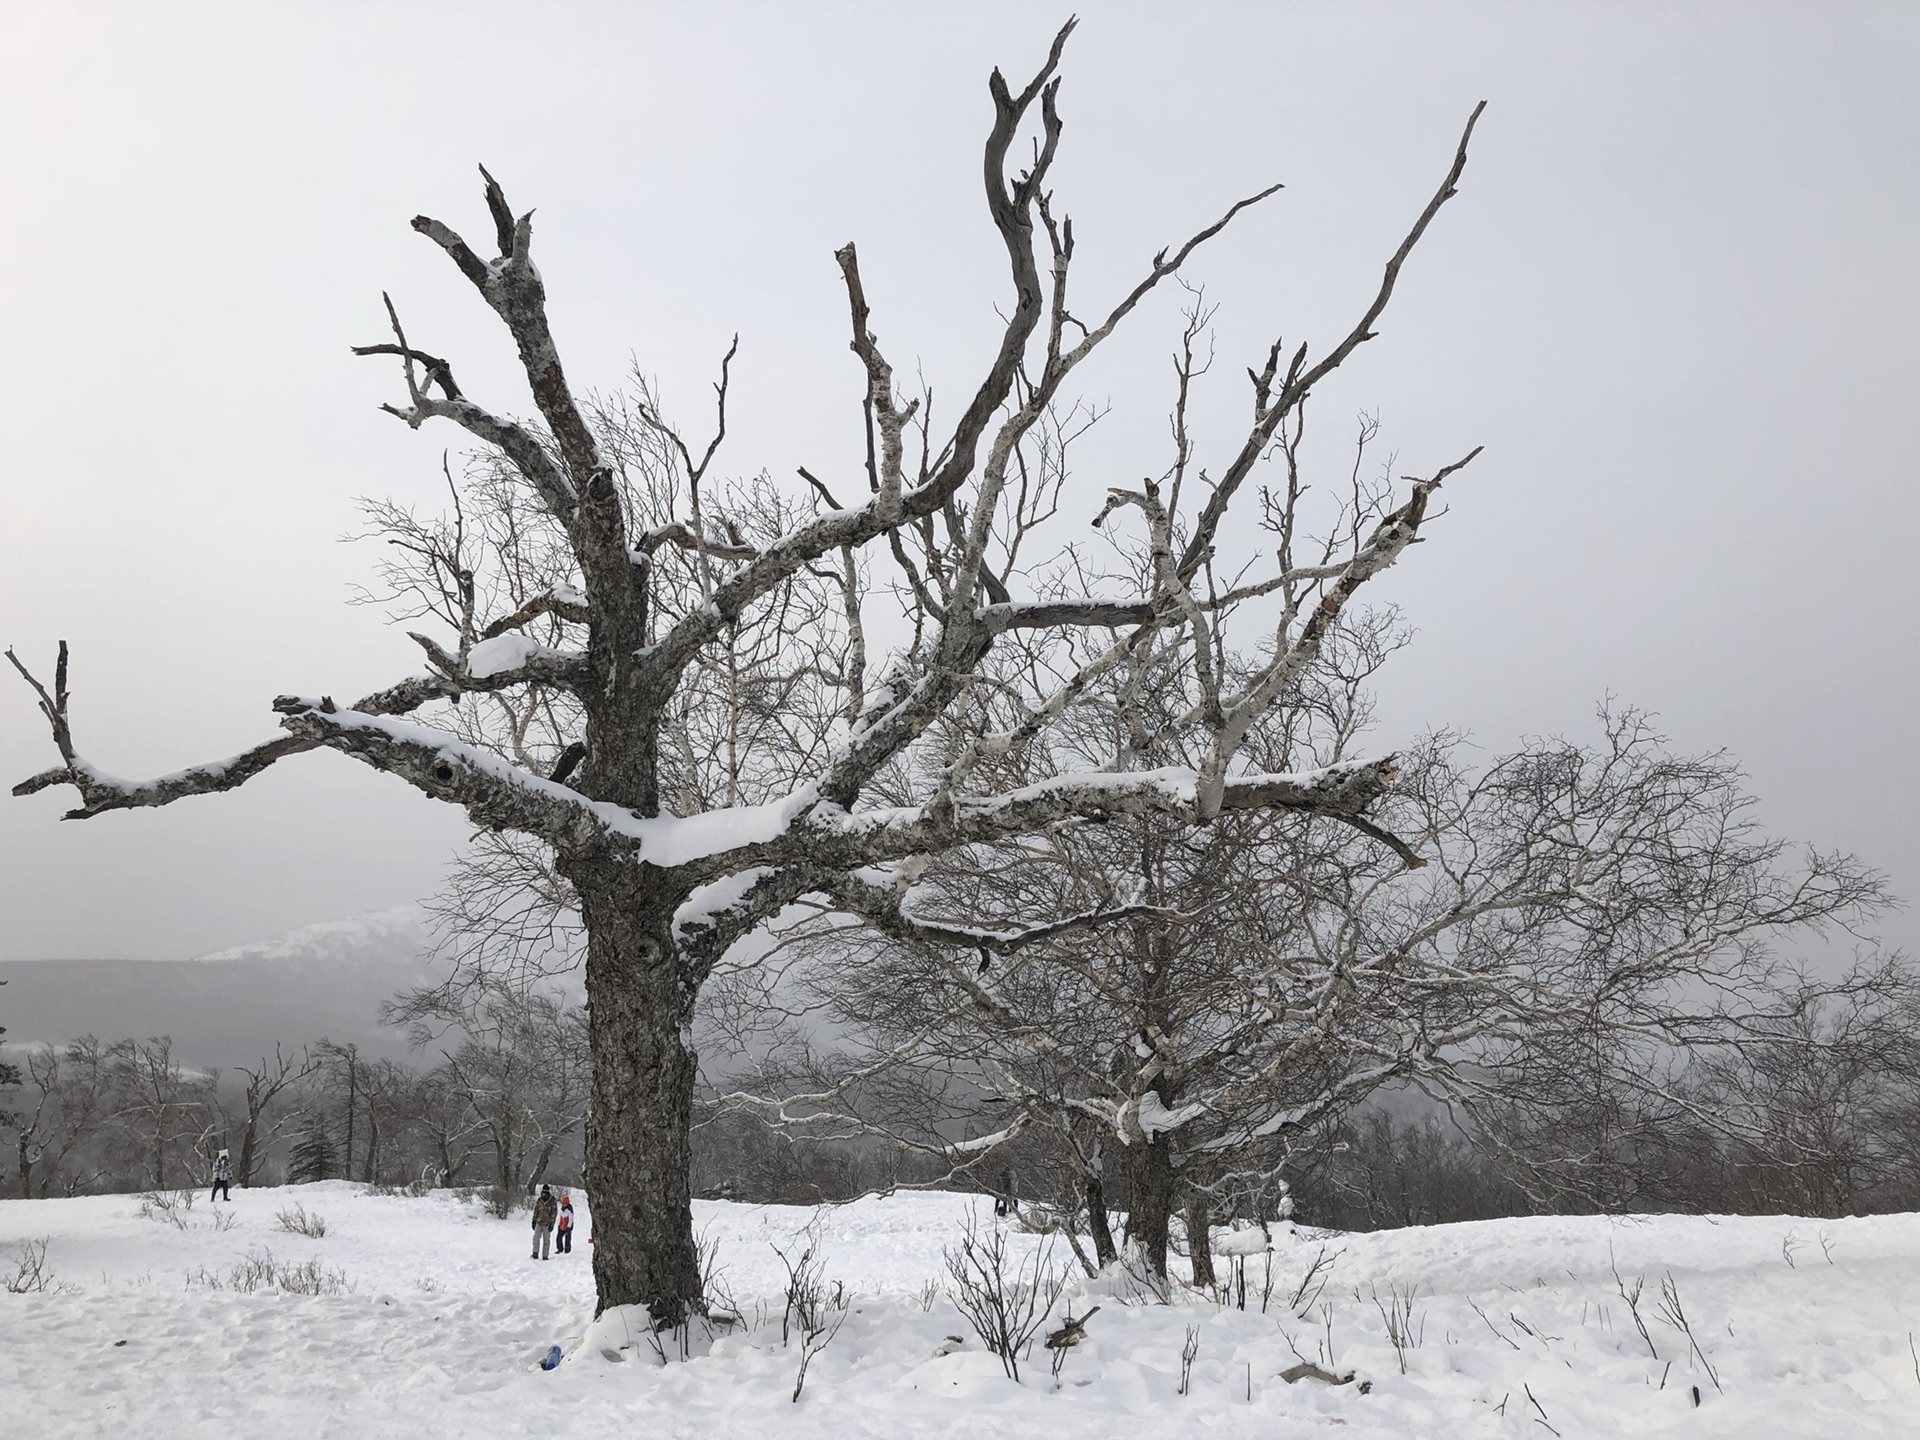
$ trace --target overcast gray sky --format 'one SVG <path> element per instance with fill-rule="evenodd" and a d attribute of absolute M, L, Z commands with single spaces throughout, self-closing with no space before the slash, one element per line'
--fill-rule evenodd
<path fill-rule="evenodd" d="M 1029 73 L 1066 8 L 1041 5 L 36 4 L 0 2 L 0 516 L 0 638 L 41 667 L 70 639 L 79 744 L 104 769 L 141 775 L 227 754 L 270 734 L 275 692 L 361 694 L 413 670 L 413 646 L 345 596 L 373 557 L 342 544 L 357 493 L 435 500 L 445 430 L 415 434 L 375 410 L 396 376 L 346 349 L 382 336 L 381 289 L 392 290 L 416 342 L 457 359 L 466 388 L 521 410 L 503 334 L 408 218 L 421 210 L 484 236 L 476 160 L 538 214 L 536 248 L 572 376 L 610 387 L 634 359 L 699 430 L 717 357 L 739 331 L 729 472 L 852 471 L 860 389 L 831 251 L 854 238 L 890 357 L 955 390 L 981 363 L 1006 284 L 978 190 L 988 70 Z M 1358 314 L 1396 240 L 1437 182 L 1472 103 L 1489 100 L 1463 190 L 1410 267 L 1381 334 L 1315 402 L 1329 432 L 1376 408 L 1405 469 L 1428 470 L 1483 442 L 1443 521 L 1382 587 L 1421 632 L 1383 684 L 1382 744 L 1446 723 L 1496 749 L 1528 733 L 1585 733 L 1604 693 L 1656 711 L 1678 746 L 1739 754 L 1775 830 L 1862 853 L 1920 895 L 1912 732 L 1920 303 L 1920 6 L 1731 4 L 1088 5 L 1066 58 L 1058 200 L 1077 222 L 1080 295 L 1109 296 L 1156 250 L 1273 179 L 1288 186 L 1194 268 L 1219 310 L 1215 447 L 1245 404 L 1242 370 L 1277 332 L 1325 345 Z M 235 794 L 63 826 L 59 792 L 0 804 L 0 957 L 182 956 L 429 894 L 464 830 L 459 816 L 340 756 L 302 756 Z M 1161 437 L 1176 303 L 1158 302 L 1086 383 L 1117 408 L 1101 452 L 1126 481 L 1158 467 L 1128 453 Z M 0 685 L 0 754 L 9 784 L 55 759 L 24 686 Z"/>

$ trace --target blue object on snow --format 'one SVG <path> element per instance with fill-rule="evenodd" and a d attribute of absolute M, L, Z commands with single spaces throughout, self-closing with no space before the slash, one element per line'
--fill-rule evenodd
<path fill-rule="evenodd" d="M 541 1370 L 550 1371 L 558 1367 L 562 1359 L 562 1349 L 559 1344 L 552 1345 L 541 1363 Z"/>

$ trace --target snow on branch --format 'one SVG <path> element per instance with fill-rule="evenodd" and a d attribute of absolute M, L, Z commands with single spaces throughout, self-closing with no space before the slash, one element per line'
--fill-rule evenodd
<path fill-rule="evenodd" d="M 978 950 L 981 954 L 1011 955 L 1027 947 L 1133 918 L 1152 917 L 1175 922 L 1189 917 L 1170 907 L 1139 903 L 1116 905 L 1088 911 L 1044 924 L 1017 928 L 969 926 L 920 918 L 908 912 L 912 890 L 878 886 L 858 876 L 848 875 L 823 884 L 821 888 L 838 905 L 889 937 L 941 946 Z"/>
<path fill-rule="evenodd" d="M 283 696 L 274 705 L 285 717 L 281 723 L 293 736 L 343 752 L 380 771 L 398 776 L 433 798 L 461 805 L 478 824 L 532 834 L 565 851 L 614 845 L 637 851 L 636 816 L 618 806 L 589 800 L 568 787 L 524 771 L 488 751 L 461 742 L 439 730 L 382 715 L 336 709 L 327 702 Z"/>
<path fill-rule="evenodd" d="M 66 641 L 59 644 L 53 689 L 50 693 L 10 649 L 4 653 L 37 695 L 38 707 L 47 719 L 64 763 L 14 785 L 12 795 L 26 796 L 59 784 L 73 785 L 80 793 L 82 804 L 64 814 L 63 819 L 85 819 L 114 810 L 163 806 L 188 796 L 218 793 L 237 788 L 283 758 L 317 748 L 320 742 L 296 735 L 282 735 L 226 758 L 145 780 L 131 781 L 102 772 L 78 754 L 71 732 L 68 685 L 69 651 Z M 454 693 L 446 682 L 433 677 L 419 677 L 362 699 L 355 708 L 374 714 L 400 714 Z"/>
<path fill-rule="evenodd" d="M 520 684 L 545 684 L 578 691 L 591 680 L 591 670 L 585 653 L 544 646 L 521 634 L 510 632 L 497 634 L 472 646 L 463 662 L 427 636 L 409 631 L 409 637 L 424 650 L 431 664 L 459 691 L 496 691 Z"/>
<path fill-rule="evenodd" d="M 1100 822 L 1121 816 L 1161 815 L 1192 822 L 1201 821 L 1198 772 L 1182 766 L 1149 771 L 1066 775 L 984 799 L 957 798 L 945 804 L 859 812 L 840 819 L 834 828 L 866 849 L 868 863 L 1035 832 L 1066 821 Z M 1392 757 L 1344 763 L 1309 772 L 1230 777 L 1222 788 L 1220 811 L 1295 810 L 1346 818 L 1357 816 L 1386 792 L 1396 774 Z"/>

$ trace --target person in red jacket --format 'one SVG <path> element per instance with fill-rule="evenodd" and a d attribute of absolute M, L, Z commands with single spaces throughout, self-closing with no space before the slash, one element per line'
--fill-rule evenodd
<path fill-rule="evenodd" d="M 571 1240 L 575 1221 L 573 1205 L 568 1191 L 562 1190 L 560 1194 L 555 1249 L 557 1253 L 571 1253 Z"/>

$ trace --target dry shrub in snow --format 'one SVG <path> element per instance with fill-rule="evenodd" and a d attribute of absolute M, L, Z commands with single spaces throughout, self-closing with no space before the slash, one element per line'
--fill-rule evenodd
<path fill-rule="evenodd" d="M 1395 1351 L 1401 1375 L 1407 1374 L 1407 1350 L 1421 1347 L 1424 1340 L 1424 1316 L 1416 1317 L 1413 1308 L 1418 1289 L 1417 1281 L 1403 1293 L 1396 1282 L 1390 1282 L 1389 1297 L 1384 1300 L 1378 1294 L 1377 1285 L 1369 1285 L 1369 1295 L 1382 1320 L 1387 1338 Z"/>
<path fill-rule="evenodd" d="M 834 1300 L 839 1309 L 818 1316 L 813 1327 L 802 1327 L 802 1351 L 791 1401 L 797 1404 L 803 1390 L 811 1360 L 831 1343 L 844 1323 L 848 1312 L 842 1302 L 842 1288 L 836 1284 Z"/>
<path fill-rule="evenodd" d="M 45 1262 L 50 1239 L 43 1239 L 23 1241 L 16 1247 L 13 1273 L 0 1278 L 0 1282 L 10 1294 L 64 1294 L 75 1288 L 59 1280 Z"/>
<path fill-rule="evenodd" d="M 141 1218 L 153 1219 L 169 1223 L 182 1230 L 189 1228 L 189 1218 L 197 1196 L 197 1190 L 184 1188 L 176 1190 L 151 1190 L 141 1194 L 139 1212 Z"/>
<path fill-rule="evenodd" d="M 316 1256 L 301 1262 L 282 1261 L 273 1256 L 270 1250 L 250 1251 L 224 1278 L 203 1267 L 189 1274 L 187 1283 L 216 1290 L 229 1289 L 242 1294 L 270 1291 L 298 1295 L 336 1295 L 348 1292 L 351 1288 L 343 1269 L 325 1266 Z"/>
<path fill-rule="evenodd" d="M 282 1231 L 310 1238 L 322 1238 L 327 1234 L 328 1228 L 325 1219 L 317 1212 L 307 1212 L 301 1204 L 295 1203 L 276 1212 L 276 1222 Z"/>
<path fill-rule="evenodd" d="M 1176 1393 L 1183 1397 L 1190 1393 L 1192 1366 L 1199 1350 L 1199 1333 L 1196 1327 L 1188 1326 L 1185 1331 L 1185 1336 L 1181 1354 L 1181 1376 Z"/>
<path fill-rule="evenodd" d="M 489 1214 L 498 1219 L 507 1219 L 519 1204 L 522 1198 L 516 1190 L 506 1186 L 494 1185 L 477 1192 Z"/>
<path fill-rule="evenodd" d="M 792 1331 L 797 1328 L 803 1338 L 824 1330 L 830 1306 L 820 1251 L 820 1222 L 817 1216 L 801 1237 L 804 1241 L 797 1255 L 791 1255 L 777 1246 L 773 1247 L 787 1273 L 787 1279 L 782 1326 L 782 1344 L 789 1343 Z M 834 1291 L 836 1307 L 842 1294 L 841 1286 L 835 1285 Z"/>
<path fill-rule="evenodd" d="M 982 1234 L 977 1214 L 968 1215 L 958 1249 L 944 1250 L 952 1299 L 981 1340 L 1000 1359 L 1009 1378 L 1019 1381 L 1018 1363 L 1061 1295 L 1067 1277 L 1064 1267 L 1053 1265 L 1051 1239 L 1033 1251 L 1025 1261 L 1013 1262 L 1008 1253 L 1006 1231 L 994 1226 Z"/>

